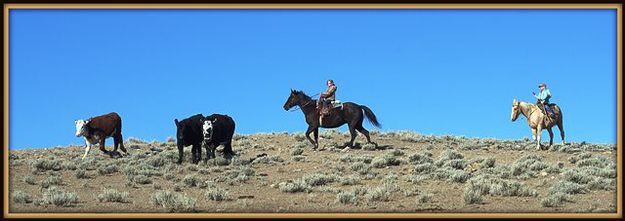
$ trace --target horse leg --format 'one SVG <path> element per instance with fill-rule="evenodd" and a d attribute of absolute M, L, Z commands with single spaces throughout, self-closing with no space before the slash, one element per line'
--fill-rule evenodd
<path fill-rule="evenodd" d="M 310 143 L 314 145 L 313 149 L 317 149 L 317 145 L 310 137 L 310 133 L 312 133 L 315 129 L 312 128 L 314 127 L 309 126 L 305 134 L 307 139 L 308 139 Z"/>
<path fill-rule="evenodd" d="M 353 126 L 349 125 L 349 129 L 351 137 L 351 138 L 349 142 L 348 144 L 347 142 L 347 147 L 351 147 L 350 148 L 354 146 L 354 141 L 357 135 L 356 129 Z"/>
<path fill-rule="evenodd" d="M 535 141 L 536 139 L 536 129 L 535 128 L 531 128 L 532 137 L 532 141 Z"/>
<path fill-rule="evenodd" d="M 541 142 L 540 144 L 541 140 L 542 128 L 539 124 L 539 126 L 537 126 L 536 130 L 536 134 L 537 140 L 536 138 L 537 146 L 537 150 L 541 150 Z"/>
<path fill-rule="evenodd" d="M 552 128 L 548 128 L 547 130 L 549 134 L 550 138 L 550 141 L 549 146 L 553 145 L 553 133 Z"/>
<path fill-rule="evenodd" d="M 317 149 L 319 145 L 318 140 L 319 128 L 316 128 L 313 132 L 315 144 L 316 146 Z"/>
<path fill-rule="evenodd" d="M 366 137 L 368 143 L 373 143 L 370 138 L 370 136 L 369 131 L 365 129 L 362 125 L 361 125 L 356 128 L 356 129 Z"/>
<path fill-rule="evenodd" d="M 563 128 L 562 121 L 561 118 L 557 124 L 558 128 L 559 129 L 562 141 L 562 145 L 565 145 L 565 134 Z"/>

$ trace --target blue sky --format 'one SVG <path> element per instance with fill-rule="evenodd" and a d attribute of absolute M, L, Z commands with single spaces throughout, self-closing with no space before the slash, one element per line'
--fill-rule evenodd
<path fill-rule="evenodd" d="M 338 100 L 355 102 L 370 107 L 383 125 L 382 131 L 409 130 L 428 135 L 451 135 L 508 139 L 520 139 L 532 135 L 524 118 L 510 122 L 511 101 L 515 98 L 534 103 L 532 95 L 541 81 L 547 83 L 553 95 L 552 100 L 563 108 L 566 140 L 605 143 L 616 143 L 616 10 L 35 10 L 13 9 L 10 14 L 10 148 L 44 147 L 84 143 L 83 139 L 75 137 L 74 121 L 115 111 L 123 117 L 123 138 L 136 137 L 147 140 L 162 140 L 175 135 L 174 118 L 182 119 L 198 113 L 221 113 L 231 115 L 237 123 L 236 133 L 246 134 L 265 132 L 303 132 L 307 127 L 301 112 L 288 112 L 281 109 L 291 89 L 300 89 L 312 95 L 325 90 L 325 79 L 334 79 L 338 87 Z M 375 130 L 367 122 L 365 128 Z"/>

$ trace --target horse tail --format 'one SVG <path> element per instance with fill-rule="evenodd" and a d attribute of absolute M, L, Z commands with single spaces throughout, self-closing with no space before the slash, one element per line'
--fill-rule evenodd
<path fill-rule="evenodd" d="M 558 110 L 559 118 L 557 122 L 561 128 L 562 126 L 563 128 L 563 113 L 559 106 L 556 106 Z"/>
<path fill-rule="evenodd" d="M 377 119 L 377 118 L 370 108 L 367 107 L 363 105 L 360 105 L 360 106 L 364 111 L 366 117 L 369 122 L 373 125 L 378 128 L 381 128 L 381 126 Z"/>

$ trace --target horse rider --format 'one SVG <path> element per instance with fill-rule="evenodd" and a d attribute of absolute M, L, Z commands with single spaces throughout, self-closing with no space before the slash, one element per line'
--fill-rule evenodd
<path fill-rule="evenodd" d="M 537 96 L 535 92 L 532 92 L 535 98 L 537 98 L 537 104 L 541 110 L 541 111 L 545 112 L 545 109 L 551 118 L 555 118 L 554 111 L 550 108 L 549 103 L 549 99 L 551 98 L 551 94 L 545 83 L 540 83 L 538 86 L 540 90 L 539 94 Z"/>
<path fill-rule="evenodd" d="M 337 88 L 332 79 L 326 81 L 328 87 L 326 91 L 320 94 L 320 97 L 317 104 L 317 108 L 320 110 L 321 116 L 321 117 L 329 114 L 328 105 L 332 103 L 331 102 L 335 101 L 335 95 Z"/>

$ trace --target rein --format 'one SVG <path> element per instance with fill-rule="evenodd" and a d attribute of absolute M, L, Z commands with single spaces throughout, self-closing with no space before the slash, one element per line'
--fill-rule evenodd
<path fill-rule="evenodd" d="M 521 108 L 521 111 L 526 118 L 529 119 L 531 115 L 531 114 L 536 110 L 532 108 L 532 104 L 530 103 L 524 103 L 526 104 L 525 106 L 529 109 L 527 115 Z M 519 108 L 520 107 L 523 105 L 519 104 Z M 525 116 L 526 115 L 528 116 Z"/>
<path fill-rule="evenodd" d="M 296 111 L 301 110 L 302 107 L 305 107 L 309 104 L 315 100 L 312 99 L 310 100 L 306 103 L 303 105 L 301 105 L 301 107 L 299 106 L 294 109 L 293 109 L 288 112 L 292 112 Z M 319 95 L 319 93 L 316 94 L 311 97 L 313 97 Z"/>

